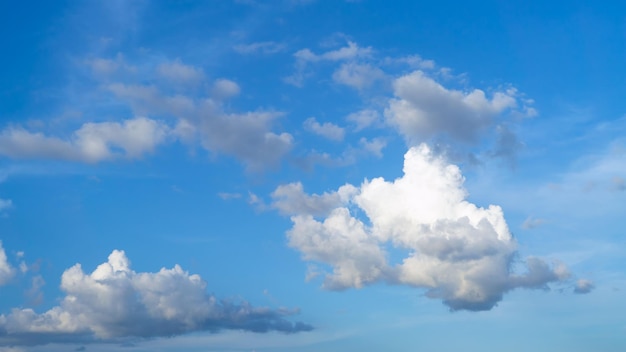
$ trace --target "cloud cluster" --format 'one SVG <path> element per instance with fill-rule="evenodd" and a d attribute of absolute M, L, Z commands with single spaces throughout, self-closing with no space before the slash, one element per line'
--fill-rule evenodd
<path fill-rule="evenodd" d="M 323 287 L 333 290 L 362 287 L 376 282 L 407 285 L 426 289 L 428 297 L 440 299 L 453 310 L 488 310 L 498 303 L 507 291 L 517 288 L 547 288 L 548 283 L 563 280 L 568 277 L 567 269 L 561 265 L 550 266 L 539 258 L 529 257 L 522 264 L 526 270 L 516 268 L 517 245 L 509 230 L 501 208 L 493 205 L 483 208 L 468 202 L 459 168 L 446 162 L 443 157 L 435 156 L 426 144 L 409 149 L 405 156 L 404 175 L 392 182 L 379 178 L 364 181 L 360 187 L 345 184 L 338 191 L 317 195 L 306 195 L 300 184 L 282 185 L 273 193 L 274 207 L 290 215 L 294 225 L 287 233 L 289 245 L 300 251 L 305 259 L 329 265 L 333 271 L 325 274 Z M 393 254 L 387 251 L 390 246 L 396 249 Z M 402 258 L 396 258 L 397 253 L 405 253 Z"/>
<path fill-rule="evenodd" d="M 79 263 L 68 269 L 62 274 L 61 289 L 66 293 L 60 304 L 39 315 L 31 309 L 15 309 L 9 314 L 0 316 L 0 345 L 33 345 L 57 342 L 112 342 L 159 336 L 171 336 L 196 331 L 217 331 L 223 329 L 233 329 L 257 332 L 278 331 L 288 333 L 311 330 L 312 326 L 300 322 L 294 323 L 284 318 L 296 314 L 297 310 L 252 307 L 248 302 L 232 302 L 218 299 L 207 292 L 205 282 L 197 275 L 190 274 L 177 265 L 169 270 L 164 268 L 157 272 L 136 272 L 131 269 L 129 260 L 123 251 L 115 250 L 110 255 L 107 262 L 100 265 L 90 274 L 85 273 Z"/>
<path fill-rule="evenodd" d="M 201 69 L 176 60 L 172 62 L 164 62 L 152 69 L 146 83 L 138 84 L 116 81 L 114 73 L 121 65 L 110 65 L 106 82 L 102 87 L 119 101 L 129 105 L 136 116 L 145 116 L 120 121 L 96 122 L 86 122 L 67 138 L 46 135 L 41 132 L 33 132 L 21 127 L 10 126 L 0 131 L 0 155 L 15 158 L 56 159 L 92 163 L 119 158 L 138 158 L 150 152 L 167 140 L 180 140 L 186 143 L 201 146 L 212 153 L 222 153 L 236 157 L 250 169 L 258 169 L 276 164 L 293 146 L 293 136 L 288 133 L 276 133 L 271 130 L 273 122 L 282 114 L 269 111 L 253 111 L 234 113 L 226 111 L 224 102 L 240 94 L 240 87 L 236 82 L 226 79 L 216 79 L 213 83 L 207 80 Z M 205 91 L 201 88 L 208 83 L 213 87 Z M 164 120 L 157 120 L 151 117 L 158 117 Z"/>

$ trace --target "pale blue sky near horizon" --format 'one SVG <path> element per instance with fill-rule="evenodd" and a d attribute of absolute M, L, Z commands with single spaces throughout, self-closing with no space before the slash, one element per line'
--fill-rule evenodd
<path fill-rule="evenodd" d="M 295 0 L 265 1 L 9 1 L 0 5 L 0 78 L 0 351 L 296 351 L 428 351 L 623 351 L 626 341 L 624 290 L 626 286 L 626 88 L 626 5 L 620 2 L 552 1 L 411 2 Z"/>

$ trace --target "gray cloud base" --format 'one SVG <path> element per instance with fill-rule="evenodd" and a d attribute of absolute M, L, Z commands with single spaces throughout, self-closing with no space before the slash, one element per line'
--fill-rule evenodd
<path fill-rule="evenodd" d="M 61 288 L 66 294 L 58 306 L 39 314 L 30 309 L 13 309 L 10 314 L 0 316 L 0 345 L 34 345 L 52 343 L 120 342 L 142 338 L 177 335 L 197 331 L 215 332 L 224 329 L 234 329 L 255 332 L 277 331 L 287 333 L 313 330 L 313 326 L 300 322 L 290 322 L 286 317 L 297 314 L 299 310 L 255 307 L 246 302 L 235 302 L 220 300 L 206 292 L 206 283 L 197 275 L 191 275 L 177 265 L 171 269 L 163 269 L 155 273 L 137 273 L 130 269 L 130 263 L 124 252 L 115 250 L 111 253 L 107 262 L 100 265 L 90 274 L 85 274 L 79 263 L 66 270 L 62 276 Z"/>

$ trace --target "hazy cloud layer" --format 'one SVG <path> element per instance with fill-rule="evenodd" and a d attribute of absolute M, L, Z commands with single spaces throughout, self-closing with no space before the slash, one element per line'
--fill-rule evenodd
<path fill-rule="evenodd" d="M 356 288 L 382 281 L 393 284 L 402 284 L 426 289 L 429 297 L 439 299 L 453 310 L 488 310 L 498 303 L 507 291 L 517 288 L 546 288 L 548 283 L 563 280 L 568 277 L 567 269 L 561 265 L 550 266 L 539 258 L 529 257 L 521 264 L 526 270 L 514 270 L 517 245 L 509 230 L 500 207 L 492 205 L 484 209 L 466 201 L 467 194 L 459 168 L 434 155 L 425 144 L 409 149 L 405 156 L 404 175 L 392 182 L 379 178 L 364 181 L 360 187 L 345 184 L 338 191 L 309 196 L 303 192 L 301 183 L 281 186 L 273 193 L 274 206 L 282 212 L 292 214 L 293 227 L 287 233 L 289 244 L 301 252 L 304 259 L 330 265 L 332 272 L 325 273 L 323 287 L 333 290 Z M 402 258 L 396 258 L 386 251 L 388 245 L 408 254 Z"/>
<path fill-rule="evenodd" d="M 100 265 L 90 274 L 85 273 L 79 263 L 63 272 L 60 288 L 66 293 L 59 305 L 41 314 L 29 309 L 14 308 L 10 314 L 0 315 L 0 345 L 33 345 L 57 342 L 114 342 L 159 336 L 171 336 L 196 331 L 218 331 L 222 329 L 233 329 L 257 332 L 278 331 L 288 333 L 312 330 L 309 324 L 289 322 L 285 317 L 296 314 L 297 310 L 252 307 L 248 302 L 232 302 L 219 299 L 207 293 L 206 284 L 199 276 L 190 274 L 177 265 L 170 269 L 164 268 L 157 272 L 136 272 L 131 269 L 129 260 L 123 251 L 114 250 L 106 262 Z"/>

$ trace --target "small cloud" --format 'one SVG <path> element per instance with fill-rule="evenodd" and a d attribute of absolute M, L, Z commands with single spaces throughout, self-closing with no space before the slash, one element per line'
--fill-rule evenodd
<path fill-rule="evenodd" d="M 387 143 L 385 139 L 381 138 L 375 138 L 371 140 L 368 140 L 364 137 L 360 139 L 359 143 L 362 147 L 364 151 L 375 156 L 379 158 L 383 157 L 382 149 L 386 148 Z"/>
<path fill-rule="evenodd" d="M 286 45 L 279 43 L 271 41 L 266 41 L 264 42 L 258 42 L 247 44 L 242 44 L 234 46 L 233 48 L 237 53 L 244 54 L 258 54 L 256 53 L 265 54 L 272 54 L 284 51 L 286 49 Z"/>
<path fill-rule="evenodd" d="M 343 140 L 345 132 L 344 128 L 338 126 L 332 123 L 326 122 L 321 124 L 313 117 L 309 117 L 303 124 L 305 129 L 313 133 L 334 141 L 339 141 Z"/>
<path fill-rule="evenodd" d="M 529 216 L 521 225 L 522 229 L 526 229 L 527 230 L 536 228 L 544 224 L 547 220 L 539 218 L 534 218 Z"/>
<path fill-rule="evenodd" d="M 212 95 L 216 98 L 222 100 L 230 98 L 237 96 L 240 92 L 240 88 L 238 84 L 232 80 L 224 79 L 217 79 L 214 84 L 212 91 Z"/>
<path fill-rule="evenodd" d="M 375 110 L 368 109 L 364 109 L 354 113 L 349 114 L 346 118 L 347 121 L 351 122 L 355 125 L 354 130 L 356 132 L 360 131 L 379 122 L 380 120 L 380 114 Z"/>
<path fill-rule="evenodd" d="M 591 292 L 595 287 L 591 281 L 586 279 L 578 279 L 575 285 L 574 292 L 574 293 L 579 294 L 586 294 Z"/>
<path fill-rule="evenodd" d="M 239 193 L 233 193 L 223 192 L 219 192 L 218 195 L 221 199 L 226 200 L 239 199 L 243 196 Z"/>
<path fill-rule="evenodd" d="M 171 82 L 179 84 L 186 84 L 195 85 L 202 81 L 204 76 L 202 70 L 193 66 L 184 64 L 179 60 L 174 60 L 176 61 L 163 63 L 157 67 L 157 72 L 161 77 L 166 79 Z"/>
<path fill-rule="evenodd" d="M 612 190 L 617 191 L 625 191 L 626 189 L 626 180 L 622 177 L 616 176 L 612 178 L 611 187 Z"/>

